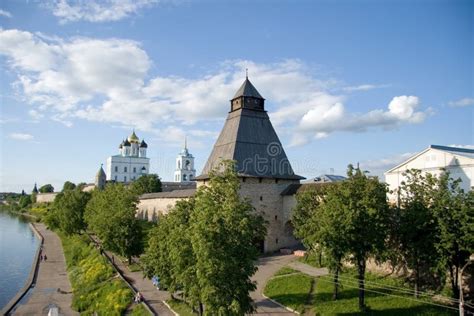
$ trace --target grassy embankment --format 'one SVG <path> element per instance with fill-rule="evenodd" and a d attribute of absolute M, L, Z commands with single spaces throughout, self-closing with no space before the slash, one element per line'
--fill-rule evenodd
<path fill-rule="evenodd" d="M 61 238 L 67 263 L 68 274 L 73 290 L 73 300 L 72 305 L 73 309 L 85 315 L 93 315 L 95 311 L 100 315 L 118 315 L 123 314 L 132 301 L 133 293 L 117 275 L 113 269 L 90 243 L 86 236 L 77 235 L 68 237 L 62 234 L 59 234 Z M 136 307 L 133 311 L 134 315 L 143 315 L 148 313 L 142 313 L 140 307 Z"/>
<path fill-rule="evenodd" d="M 264 294 L 286 306 L 308 315 L 335 315 L 339 314 L 352 315 L 357 315 L 361 314 L 358 308 L 358 295 L 357 282 L 355 270 L 347 270 L 341 274 L 342 286 L 340 293 L 340 298 L 336 301 L 332 300 L 333 284 L 332 277 L 327 276 L 315 278 L 309 276 L 287 268 L 283 268 L 268 282 Z M 401 279 L 387 276 L 383 276 L 371 273 L 366 273 L 366 304 L 368 308 L 366 315 L 456 315 L 455 310 L 428 304 L 434 302 L 428 298 L 415 300 L 412 295 L 389 289 L 391 287 L 410 289 Z M 383 285 L 385 289 L 380 288 L 370 281 Z M 376 293 L 371 291 L 381 292 Z"/>

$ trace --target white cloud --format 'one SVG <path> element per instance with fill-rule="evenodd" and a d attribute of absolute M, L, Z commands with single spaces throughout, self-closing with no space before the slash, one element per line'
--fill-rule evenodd
<path fill-rule="evenodd" d="M 23 141 L 28 141 L 33 139 L 34 137 L 33 135 L 25 133 L 10 133 L 9 136 L 11 139 Z"/>
<path fill-rule="evenodd" d="M 0 16 L 3 16 L 8 18 L 12 18 L 12 14 L 9 12 L 5 10 L 0 9 Z"/>
<path fill-rule="evenodd" d="M 384 173 L 394 167 L 415 155 L 415 153 L 403 153 L 401 154 L 397 154 L 379 159 L 371 160 L 364 161 L 360 162 L 360 168 L 364 170 L 370 171 L 370 174 L 382 177 Z"/>
<path fill-rule="evenodd" d="M 16 87 L 20 98 L 34 107 L 29 113 L 33 118 L 38 119 L 45 115 L 70 127 L 76 118 L 134 127 L 138 129 L 160 133 L 167 128 L 182 126 L 195 131 L 195 137 L 210 138 L 207 133 L 200 123 L 224 118 L 229 109 L 229 100 L 242 83 L 246 68 L 250 69 L 251 79 L 262 95 L 266 98 L 272 121 L 281 133 L 292 138 L 291 144 L 295 146 L 304 144 L 314 137 L 321 138 L 338 131 L 351 131 L 362 132 L 374 127 L 394 128 L 406 123 L 421 123 L 429 112 L 419 110 L 419 99 L 414 96 L 400 96 L 393 98 L 387 109 L 377 109 L 364 113 L 352 113 L 345 108 L 344 103 L 347 97 L 329 92 L 336 90 L 339 83 L 333 79 L 320 79 L 307 71 L 308 67 L 301 60 L 287 60 L 275 63 L 262 64 L 246 60 L 226 61 L 215 72 L 193 79 L 175 76 L 150 76 L 148 72 L 152 62 L 138 42 L 121 39 L 98 39 L 79 37 L 65 39 L 15 30 L 0 30 L 0 54 L 5 55 L 9 67 L 17 73 Z"/>
<path fill-rule="evenodd" d="M 348 92 L 363 91 L 367 91 L 375 89 L 388 87 L 388 85 L 381 85 L 367 84 L 363 84 L 361 85 L 344 87 L 342 90 Z"/>
<path fill-rule="evenodd" d="M 395 128 L 402 124 L 411 123 L 422 123 L 428 114 L 428 111 L 416 111 L 420 103 L 419 98 L 415 96 L 397 96 L 392 99 L 388 106 L 388 110 L 378 109 L 372 110 L 364 114 L 358 114 L 348 113 L 341 102 L 333 103 L 325 103 L 317 104 L 302 116 L 299 122 L 298 130 L 303 133 L 313 133 L 316 138 L 326 137 L 331 133 L 338 131 L 342 131 L 363 132 L 368 130 L 369 128 L 380 127 L 387 129 Z"/>
<path fill-rule="evenodd" d="M 463 107 L 467 106 L 474 105 L 474 98 L 465 98 L 455 101 L 453 101 L 449 102 L 449 105 L 453 107 Z"/>
<path fill-rule="evenodd" d="M 52 10 L 52 13 L 63 23 L 79 21 L 98 22 L 117 21 L 132 15 L 137 14 L 140 9 L 150 7 L 157 3 L 157 0 L 83 0 L 77 0 L 73 1 L 65 0 L 53 0 L 46 7 Z"/>

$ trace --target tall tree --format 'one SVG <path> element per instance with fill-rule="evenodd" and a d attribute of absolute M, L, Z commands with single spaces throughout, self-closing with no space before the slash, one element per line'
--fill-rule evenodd
<path fill-rule="evenodd" d="M 46 184 L 44 185 L 39 188 L 39 192 L 42 193 L 50 193 L 54 192 L 54 187 L 50 184 Z"/>
<path fill-rule="evenodd" d="M 147 193 L 161 192 L 161 181 L 157 174 L 150 174 L 146 175 L 141 175 L 138 179 L 131 183 L 130 188 L 135 194 L 139 195 Z"/>
<path fill-rule="evenodd" d="M 341 214 L 348 216 L 345 222 L 348 228 L 347 237 L 348 251 L 352 254 L 351 259 L 357 267 L 359 284 L 359 309 L 365 310 L 365 279 L 366 261 L 371 256 L 376 256 L 380 254 L 384 251 L 387 234 L 387 226 L 389 213 L 386 192 L 387 194 L 387 188 L 385 184 L 379 182 L 378 178 L 373 177 L 369 177 L 360 169 L 349 165 L 347 174 L 348 179 L 342 182 L 337 193 L 337 203 L 339 207 L 345 209 Z"/>
<path fill-rule="evenodd" d="M 458 271 L 467 261 L 470 254 L 474 252 L 474 192 L 464 192 L 460 187 L 461 180 L 451 178 L 449 172 L 444 172 L 438 177 L 433 177 L 427 176 L 432 191 L 431 200 L 431 207 L 438 226 L 438 235 L 436 247 L 438 251 L 438 264 L 441 271 L 449 271 L 453 294 L 458 298 L 459 292 L 459 286 Z"/>
<path fill-rule="evenodd" d="M 396 242 L 399 246 L 399 251 L 406 265 L 412 271 L 412 277 L 414 284 L 416 298 L 417 297 L 421 286 L 424 282 L 426 276 L 436 268 L 438 255 L 436 246 L 439 242 L 438 225 L 435 217 L 430 207 L 432 200 L 432 177 L 428 174 L 429 179 L 423 175 L 420 170 L 410 169 L 405 174 L 406 180 L 401 183 L 399 195 L 399 221 L 400 223 Z"/>
<path fill-rule="evenodd" d="M 106 248 L 128 258 L 131 263 L 131 256 L 138 255 L 142 252 L 141 238 L 142 240 L 142 230 L 139 221 L 136 217 L 136 208 L 137 198 L 135 194 L 121 184 L 113 184 L 106 186 L 105 190 L 94 190 L 91 199 L 86 207 L 85 220 L 89 228 L 93 230 L 99 237 Z"/>
<path fill-rule="evenodd" d="M 191 215 L 191 241 L 196 260 L 195 265 L 201 300 L 204 304 L 208 315 L 243 315 L 253 310 L 252 302 L 249 293 L 256 288 L 256 284 L 249 279 L 256 271 L 255 261 L 258 255 L 258 250 L 254 243 L 255 240 L 264 238 L 266 231 L 263 218 L 255 213 L 250 203 L 240 198 L 239 193 L 240 184 L 233 162 L 226 161 L 220 166 L 211 172 L 209 185 L 201 187 L 196 194 L 195 201 L 195 208 Z"/>
<path fill-rule="evenodd" d="M 339 273 L 342 267 L 342 260 L 347 252 L 347 237 L 347 229 L 348 225 L 344 222 L 347 218 L 346 214 L 341 214 L 345 209 L 341 207 L 338 198 L 339 184 L 328 184 L 311 190 L 305 191 L 297 195 L 297 203 L 292 215 L 292 222 L 295 228 L 295 236 L 301 239 L 304 245 L 312 252 L 317 252 L 321 259 L 321 253 L 324 253 L 329 269 L 334 275 L 334 284 L 333 299 L 338 299 L 339 277 Z"/>
<path fill-rule="evenodd" d="M 84 214 L 86 206 L 91 197 L 90 193 L 81 191 L 77 189 L 73 190 L 67 190 L 58 194 L 53 203 L 51 211 L 49 212 L 47 221 L 52 227 L 56 226 L 63 232 L 68 235 L 79 233 L 86 227 L 84 219 Z M 54 216 L 54 219 L 50 218 Z"/>
<path fill-rule="evenodd" d="M 69 181 L 66 181 L 63 186 L 62 192 L 64 192 L 70 190 L 74 190 L 76 187 L 77 186 L 73 183 Z"/>

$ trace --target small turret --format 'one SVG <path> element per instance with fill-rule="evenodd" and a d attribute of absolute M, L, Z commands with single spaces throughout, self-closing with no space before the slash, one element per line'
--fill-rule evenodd
<path fill-rule="evenodd" d="M 37 194 L 38 192 L 37 185 L 35 182 L 34 187 L 32 191 L 33 194 Z"/>
<path fill-rule="evenodd" d="M 100 190 L 104 189 L 105 188 L 106 180 L 106 175 L 103 169 L 103 164 L 101 164 L 101 166 L 99 170 L 96 175 L 95 182 L 95 186 Z"/>

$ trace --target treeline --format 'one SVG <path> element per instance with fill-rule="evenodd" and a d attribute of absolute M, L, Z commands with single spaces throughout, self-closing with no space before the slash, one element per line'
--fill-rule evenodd
<path fill-rule="evenodd" d="M 110 250 L 129 259 L 143 252 L 142 242 L 142 227 L 135 215 L 138 198 L 141 194 L 161 191 L 161 182 L 156 173 L 142 176 L 127 186 L 120 183 L 108 183 L 103 190 L 96 189 L 91 192 L 82 191 L 83 185 L 77 186 L 68 181 L 64 184 L 63 190 L 58 194 L 44 218 L 45 223 L 52 229 L 57 229 L 67 235 L 80 234 L 87 230 L 97 234 L 105 249 Z"/>
<path fill-rule="evenodd" d="M 338 276 L 344 262 L 350 261 L 357 267 L 359 283 L 359 309 L 365 310 L 365 273 L 367 260 L 373 257 L 378 263 L 388 262 L 396 269 L 410 270 L 409 281 L 413 283 L 415 296 L 424 288 L 443 288 L 448 273 L 453 293 L 456 298 L 459 292 L 458 270 L 467 262 L 470 254 L 474 252 L 474 192 L 463 192 L 460 186 L 460 180 L 453 180 L 447 171 L 438 177 L 428 174 L 424 175 L 418 170 L 408 170 L 397 194 L 398 198 L 396 205 L 390 205 L 387 200 L 388 187 L 377 178 L 368 176 L 363 171 L 350 165 L 347 174 L 347 180 L 298 194 L 292 220 L 295 228 L 295 235 L 302 240 L 306 247 L 320 258 L 324 255 L 326 264 L 334 276 L 334 287 L 333 298 L 337 300 L 339 284 Z"/>

